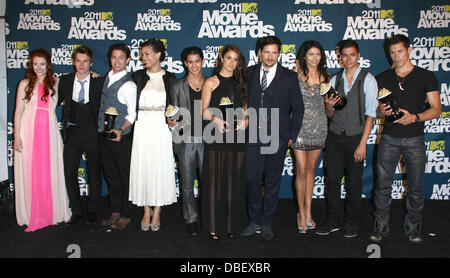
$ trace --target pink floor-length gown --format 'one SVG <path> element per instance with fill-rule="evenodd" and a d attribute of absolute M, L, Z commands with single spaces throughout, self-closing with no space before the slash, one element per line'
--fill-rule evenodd
<path fill-rule="evenodd" d="M 35 116 L 34 127 L 33 153 L 32 156 L 32 179 L 30 224 L 25 231 L 28 232 L 37 230 L 47 226 L 53 225 L 53 208 L 50 169 L 50 147 L 49 124 L 49 101 L 44 101 L 40 98 L 44 95 L 44 89 L 43 85 L 39 85 L 38 88 L 37 108 Z"/>
<path fill-rule="evenodd" d="M 36 84 L 30 100 L 25 102 L 22 116 L 20 120 L 20 128 L 16 136 L 20 136 L 23 146 L 22 151 L 15 151 L 14 158 L 14 178 L 16 217 L 19 226 L 25 225 L 29 227 L 25 231 L 29 232 L 62 222 L 67 222 L 71 216 L 65 182 L 63 163 L 63 144 L 55 111 L 58 98 L 57 92 L 52 96 L 47 96 L 47 102 L 41 100 L 44 90 L 42 85 Z M 55 83 L 55 89 L 59 86 Z"/>

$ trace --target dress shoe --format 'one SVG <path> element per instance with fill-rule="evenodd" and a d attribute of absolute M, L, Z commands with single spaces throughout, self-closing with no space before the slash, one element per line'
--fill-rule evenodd
<path fill-rule="evenodd" d="M 114 230 L 121 230 L 125 229 L 131 220 L 131 218 L 121 218 L 115 223 L 111 224 L 111 229 Z"/>
<path fill-rule="evenodd" d="M 267 241 L 273 239 L 274 235 L 272 231 L 271 226 L 266 225 L 262 225 L 261 230 L 261 235 L 263 239 Z"/>
<path fill-rule="evenodd" d="M 67 224 L 72 225 L 76 224 L 81 218 L 82 220 L 82 215 L 77 213 L 74 213 L 69 220 L 69 221 L 66 222 Z"/>
<path fill-rule="evenodd" d="M 380 243 L 381 242 L 389 236 L 390 230 L 389 224 L 385 222 L 380 221 L 377 219 L 375 219 L 374 226 L 374 230 L 370 236 L 369 237 L 370 240 L 376 243 Z"/>
<path fill-rule="evenodd" d="M 194 221 L 194 223 L 191 223 L 187 224 L 188 228 L 188 232 L 193 236 L 197 235 L 198 234 L 198 230 L 197 225 Z"/>
<path fill-rule="evenodd" d="M 120 213 L 112 213 L 111 217 L 107 219 L 102 220 L 101 223 L 102 226 L 111 226 L 111 225 L 116 223 L 120 218 Z"/>
<path fill-rule="evenodd" d="M 94 224 L 97 220 L 96 214 L 92 212 L 89 212 L 87 215 L 86 224 Z"/>
<path fill-rule="evenodd" d="M 241 236 L 250 236 L 255 234 L 259 232 L 261 232 L 261 226 L 255 223 L 251 223 L 241 232 Z"/>

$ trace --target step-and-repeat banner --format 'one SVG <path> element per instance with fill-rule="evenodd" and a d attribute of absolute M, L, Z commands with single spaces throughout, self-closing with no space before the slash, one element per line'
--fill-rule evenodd
<path fill-rule="evenodd" d="M 382 45 L 387 36 L 398 33 L 409 36 L 413 49 L 411 56 L 413 63 L 435 73 L 439 81 L 443 111 L 440 117 L 425 123 L 427 158 L 424 181 L 425 197 L 429 199 L 450 199 L 449 152 L 445 145 L 450 144 L 449 130 L 450 126 L 450 35 L 449 31 L 450 13 L 450 4 L 448 0 L 425 1 L 421 0 L 263 0 L 238 1 L 204 0 L 107 0 L 7 0 L 6 15 L 6 40 L 8 96 L 8 161 L 11 184 L 13 189 L 13 118 L 17 85 L 24 76 L 29 53 L 35 48 L 45 48 L 51 53 L 54 71 L 59 75 L 73 71 L 70 56 L 73 49 L 82 43 L 95 51 L 94 71 L 103 75 L 109 70 L 107 55 L 108 46 L 122 41 L 131 48 L 132 59 L 127 68 L 130 72 L 142 68 L 138 54 L 139 43 L 151 37 L 162 39 L 166 43 L 168 55 L 163 64 L 166 69 L 181 77 L 185 74 L 179 53 L 187 46 L 197 45 L 205 52 L 204 74 L 211 75 L 220 47 L 230 43 L 237 44 L 242 50 L 249 66 L 257 63 L 257 56 L 254 50 L 257 39 L 269 35 L 277 35 L 283 42 L 282 53 L 279 62 L 287 68 L 294 69 L 296 53 L 303 41 L 313 39 L 319 41 L 325 48 L 328 70 L 333 74 L 341 70 L 335 52 L 336 42 L 342 39 L 355 39 L 361 46 L 360 66 L 375 75 L 390 67 Z M 368 141 L 367 156 L 363 179 L 363 196 L 371 198 L 376 181 L 373 159 L 383 122 L 377 119 Z M 295 160 L 292 152 L 288 152 L 285 161 L 280 198 L 290 198 L 294 197 L 293 176 L 295 172 Z M 402 161 L 398 165 L 392 188 L 392 197 L 396 199 L 403 198 L 408 185 Z M 316 170 L 314 198 L 324 198 L 324 186 L 323 161 L 320 157 Z M 83 161 L 80 166 L 79 179 L 81 187 L 86 188 L 86 173 Z"/>

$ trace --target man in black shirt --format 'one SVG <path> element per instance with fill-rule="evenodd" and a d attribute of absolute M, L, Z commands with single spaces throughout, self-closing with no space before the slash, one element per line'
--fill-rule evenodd
<path fill-rule="evenodd" d="M 409 39 L 403 35 L 394 35 L 386 40 L 386 49 L 389 53 L 393 63 L 393 68 L 381 73 L 376 77 L 379 89 L 385 88 L 392 92 L 393 96 L 404 115 L 400 118 L 392 122 L 386 121 L 378 149 L 377 161 L 378 183 L 375 193 L 375 220 L 374 231 L 369 238 L 375 242 L 379 242 L 389 234 L 389 212 L 391 200 L 391 188 L 396 166 L 401 155 L 403 155 L 408 183 L 408 192 L 406 198 L 407 213 L 404 223 L 405 232 L 411 243 L 422 243 L 420 229 L 422 217 L 421 212 L 424 206 L 423 187 L 423 177 L 426 160 L 424 138 L 424 122 L 440 116 L 441 112 L 440 94 L 437 80 L 432 72 L 413 65 L 410 59 L 410 54 L 412 50 Z M 393 114 L 390 106 L 381 103 L 376 113 L 378 118 L 384 118 Z M 425 98 L 430 107 L 424 110 Z"/>
<path fill-rule="evenodd" d="M 179 143 L 174 141 L 174 152 L 178 156 L 181 178 L 180 176 L 183 204 L 183 214 L 190 234 L 194 236 L 198 234 L 199 211 L 194 193 L 194 185 L 195 175 L 198 168 L 198 178 L 202 175 L 204 144 L 203 146 L 201 121 L 196 121 L 194 117 L 195 113 L 200 114 L 201 91 L 204 81 L 204 77 L 202 73 L 202 68 L 204 61 L 203 51 L 198 47 L 188 47 L 182 51 L 181 58 L 187 71 L 186 76 L 175 82 L 171 90 L 171 104 L 181 108 L 185 108 L 190 116 L 189 119 L 185 118 L 179 124 L 176 120 L 168 119 L 169 125 L 175 127 L 174 132 L 178 132 L 174 137 L 180 135 L 183 137 L 183 141 Z M 183 128 L 183 122 L 187 123 Z M 183 130 L 183 133 L 179 132 Z"/>

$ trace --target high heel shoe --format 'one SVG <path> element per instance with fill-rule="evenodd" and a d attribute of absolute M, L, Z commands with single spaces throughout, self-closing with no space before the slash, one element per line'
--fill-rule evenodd
<path fill-rule="evenodd" d="M 156 224 L 150 224 L 150 229 L 154 232 L 158 231 L 160 228 L 160 223 Z M 158 211 L 158 217 L 160 217 L 161 208 L 159 208 Z M 154 215 L 156 213 L 156 209 L 154 209 L 153 214 Z"/>
<path fill-rule="evenodd" d="M 303 234 L 307 233 L 308 227 L 306 226 L 300 226 L 298 219 L 298 212 L 297 215 L 297 220 L 298 232 L 302 234 Z"/>
<path fill-rule="evenodd" d="M 310 223 L 307 219 L 306 221 L 307 227 L 309 230 L 312 230 L 316 228 L 316 224 L 313 219 Z"/>
<path fill-rule="evenodd" d="M 142 223 L 141 221 L 141 231 L 147 232 L 150 228 L 151 224 Z"/>

